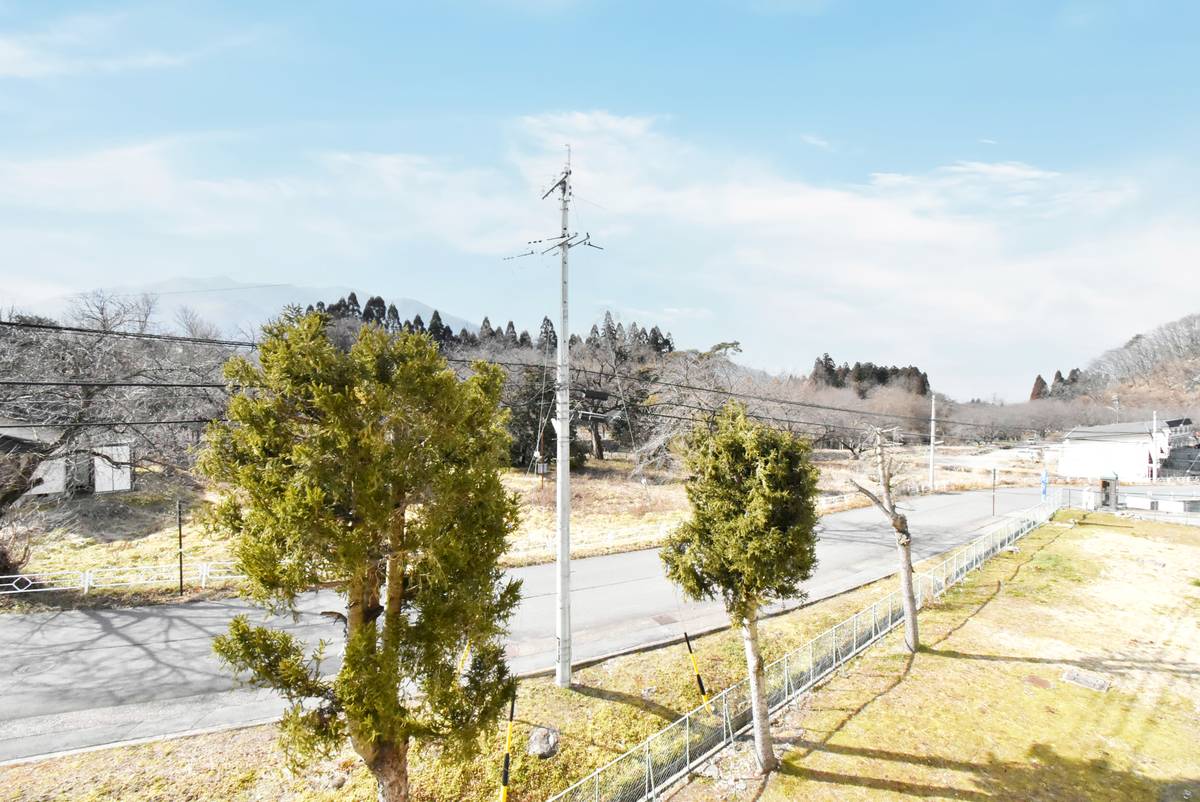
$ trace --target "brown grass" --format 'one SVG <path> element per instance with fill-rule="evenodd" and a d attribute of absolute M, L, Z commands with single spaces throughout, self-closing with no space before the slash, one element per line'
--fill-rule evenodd
<path fill-rule="evenodd" d="M 964 586 L 921 615 L 924 648 L 910 661 L 895 635 L 867 653 L 781 720 L 777 732 L 791 743 L 782 768 L 765 786 L 751 778 L 704 780 L 685 789 L 679 799 L 848 800 L 959 799 L 963 800 L 1142 801 L 1200 799 L 1200 619 L 1195 612 L 1200 595 L 1190 581 L 1200 557 L 1200 529 L 1092 515 L 1080 526 L 1049 525 L 1021 542 L 1019 553 L 996 558 Z M 1063 672 L 1073 669 L 1106 678 L 1112 687 L 1101 693 L 1066 681 Z"/>

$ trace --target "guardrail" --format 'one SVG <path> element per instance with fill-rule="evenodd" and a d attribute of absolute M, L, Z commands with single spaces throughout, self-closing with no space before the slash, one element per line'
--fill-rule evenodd
<path fill-rule="evenodd" d="M 751 726 L 751 706 L 748 682 L 744 679 L 552 798 L 547 802 L 637 802 L 654 799 L 729 744 Z M 904 621 L 900 594 L 894 591 L 878 601 L 765 667 L 768 705 L 772 712 L 809 690 Z M 1046 521 L 1061 507 L 1059 495 L 1024 512 L 1019 519 L 1005 521 L 929 569 L 913 576 L 919 607 L 939 596 L 991 557 Z"/>
<path fill-rule="evenodd" d="M 86 569 L 79 571 L 56 571 L 0 576 L 0 595 L 61 591 L 78 591 L 86 594 L 98 589 L 119 588 L 153 585 L 177 585 L 180 580 L 180 569 L 178 563 Z M 236 573 L 234 561 L 214 561 L 197 563 L 185 563 L 183 567 L 183 582 L 185 586 L 207 588 L 211 583 L 243 580 L 244 576 Z"/>

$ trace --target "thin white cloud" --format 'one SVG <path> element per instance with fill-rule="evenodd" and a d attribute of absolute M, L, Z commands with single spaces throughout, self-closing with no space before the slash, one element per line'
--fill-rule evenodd
<path fill-rule="evenodd" d="M 60 19 L 39 30 L 21 33 L 0 33 L 0 79 L 32 79 L 81 74 L 107 74 L 131 71 L 176 68 L 226 49 L 246 44 L 253 38 L 243 33 L 187 48 L 173 50 L 134 48 L 126 40 L 125 30 L 127 17 L 123 14 L 81 15 Z"/>
<path fill-rule="evenodd" d="M 798 138 L 802 143 L 828 151 L 832 149 L 832 145 L 828 140 L 813 134 L 801 134 Z"/>
<path fill-rule="evenodd" d="M 1200 236 L 1186 222 L 1195 211 L 1138 175 L 1083 174 L 1018 162 L 961 161 L 918 173 L 877 173 L 858 184 L 824 185 L 791 176 L 750 155 L 710 150 L 669 134 L 663 120 L 594 112 L 528 116 L 511 122 L 508 158 L 492 165 L 466 164 L 418 153 L 333 152 L 297 162 L 285 174 L 253 179 L 207 174 L 189 155 L 187 141 L 156 142 L 53 159 L 0 161 L 0 221 L 8 256 L 29 264 L 33 273 L 88 287 L 156 273 L 168 265 L 175 274 L 271 269 L 320 273 L 388 264 L 399 253 L 427 246 L 439 261 L 426 267 L 454 298 L 451 265 L 490 265 L 553 228 L 553 209 L 537 201 L 572 144 L 577 191 L 592 203 L 576 206 L 576 223 L 607 247 L 584 276 L 606 290 L 580 299 L 584 321 L 599 297 L 622 297 L 641 322 L 669 322 L 681 343 L 700 345 L 738 338 L 751 364 L 806 370 L 815 354 L 921 365 L 941 390 L 964 396 L 1023 392 L 1032 365 L 1062 359 L 1064 370 L 1143 328 L 1193 310 L 1178 280 L 1200 258 Z"/>

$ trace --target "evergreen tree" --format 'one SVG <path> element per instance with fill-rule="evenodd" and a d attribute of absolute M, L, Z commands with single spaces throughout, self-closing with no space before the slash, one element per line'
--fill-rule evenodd
<path fill-rule="evenodd" d="M 452 336 L 452 331 L 445 326 L 442 321 L 439 312 L 435 309 L 432 314 L 428 327 L 428 332 L 432 339 L 440 345 L 444 345 Z"/>
<path fill-rule="evenodd" d="M 401 323 L 395 303 L 390 303 L 387 308 L 385 318 L 385 329 L 390 332 L 394 333 L 400 331 L 401 327 Z"/>
<path fill-rule="evenodd" d="M 708 425 L 698 424 L 687 437 L 685 459 L 690 476 L 685 487 L 691 507 L 691 517 L 672 534 L 660 553 L 668 576 L 691 600 L 722 598 L 733 626 L 741 631 L 748 669 L 756 757 L 763 773 L 776 767 L 769 725 L 765 675 L 757 626 L 761 608 L 770 602 L 801 597 L 800 583 L 810 578 L 816 563 L 816 506 L 818 472 L 812 462 L 809 444 L 793 435 L 749 420 L 741 404 L 730 400 Z"/>
<path fill-rule="evenodd" d="M 372 323 L 383 325 L 386 317 L 386 305 L 383 299 L 378 296 L 371 296 L 368 300 L 362 311 L 362 320 L 366 323 Z"/>
<path fill-rule="evenodd" d="M 557 348 L 557 336 L 552 322 L 548 317 L 544 317 L 541 325 L 536 343 L 536 347 L 539 352 L 547 353 L 553 351 Z"/>
<path fill-rule="evenodd" d="M 412 322 L 412 330 L 416 333 L 425 333 L 426 330 L 425 325 L 419 313 L 414 315 Z"/>
<path fill-rule="evenodd" d="M 598 329 L 597 325 L 593 324 L 585 341 L 588 346 L 597 347 L 599 346 L 601 341 L 599 329 Z"/>
<path fill-rule="evenodd" d="M 533 348 L 533 342 L 528 331 L 522 330 L 518 338 L 518 346 L 521 348 Z"/>
<path fill-rule="evenodd" d="M 603 320 L 599 334 L 603 341 L 610 343 L 619 342 L 621 338 L 618 335 L 617 328 L 610 311 L 606 311 Z"/>
<path fill-rule="evenodd" d="M 293 761 L 335 751 L 348 738 L 377 781 L 379 800 L 409 800 L 407 756 L 412 741 L 434 743 L 443 754 L 468 754 L 492 730 L 516 688 L 505 661 L 502 636 L 519 599 L 519 583 L 506 579 L 497 563 L 517 522 L 518 504 L 499 481 L 510 443 L 499 404 L 505 379 L 499 368 L 476 362 L 473 376 L 460 382 L 430 340 L 363 327 L 348 350 L 330 341 L 322 317 L 290 315 L 265 327 L 257 364 L 238 356 L 225 372 L 232 385 L 256 389 L 233 394 L 226 423 L 211 424 L 200 470 L 225 490 L 212 515 L 214 525 L 234 537 L 234 551 L 249 597 L 269 607 L 295 610 L 297 597 L 319 583 L 343 598 L 346 645 L 336 677 L 322 671 L 323 644 L 310 654 L 297 636 L 238 616 L 213 647 L 229 668 L 279 692 L 290 703 L 281 724 L 282 739 Z M 470 662 L 463 672 L 457 661 L 469 645 Z"/>
<path fill-rule="evenodd" d="M 487 343 L 489 341 L 494 337 L 494 332 L 489 320 L 486 315 L 480 326 L 479 331 L 478 338 L 481 344 Z"/>
<path fill-rule="evenodd" d="M 507 347 L 516 347 L 519 340 L 513 321 L 509 320 L 504 331 L 504 342 Z"/>
<path fill-rule="evenodd" d="M 362 315 L 360 305 L 355 292 L 350 292 L 346 299 L 346 316 L 353 318 L 361 318 Z"/>
<path fill-rule="evenodd" d="M 660 355 L 667 352 L 666 340 L 658 326 L 654 325 L 651 329 L 647 337 L 648 345 L 653 352 Z"/>

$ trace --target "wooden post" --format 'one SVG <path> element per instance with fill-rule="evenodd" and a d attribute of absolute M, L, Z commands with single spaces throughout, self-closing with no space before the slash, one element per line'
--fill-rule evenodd
<path fill-rule="evenodd" d="M 183 561 L 183 545 L 182 522 L 182 501 L 178 499 L 176 504 L 177 522 L 178 544 L 178 562 L 179 586 L 178 591 L 180 596 L 184 594 Z"/>

